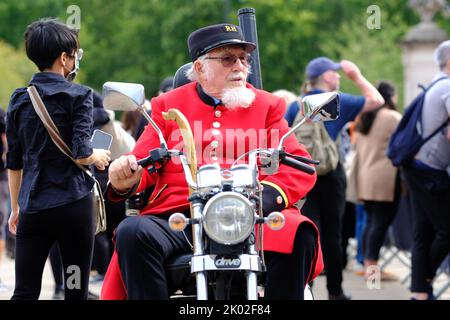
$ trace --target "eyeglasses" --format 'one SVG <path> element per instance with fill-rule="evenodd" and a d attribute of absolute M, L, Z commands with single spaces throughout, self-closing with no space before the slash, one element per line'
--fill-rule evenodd
<path fill-rule="evenodd" d="M 74 58 L 78 61 L 80 61 L 81 60 L 83 56 L 83 51 L 84 53 L 83 49 L 79 48 L 81 49 L 79 49 L 72 55 L 68 55 L 73 58 Z"/>
<path fill-rule="evenodd" d="M 211 59 L 220 60 L 220 61 L 223 66 L 224 67 L 228 68 L 233 66 L 236 62 L 239 59 L 242 64 L 247 67 L 251 64 L 252 60 L 251 55 L 249 54 L 241 56 L 237 56 L 232 54 L 226 54 L 220 57 L 205 57 L 205 59 Z"/>
<path fill-rule="evenodd" d="M 81 48 L 79 49 L 78 49 L 76 53 L 78 61 L 82 60 L 83 55 L 83 51 L 84 52 L 82 48 Z"/>

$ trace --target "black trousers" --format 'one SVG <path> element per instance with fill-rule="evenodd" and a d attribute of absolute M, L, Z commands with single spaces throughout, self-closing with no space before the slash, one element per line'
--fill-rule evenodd
<path fill-rule="evenodd" d="M 349 238 L 355 238 L 356 222 L 356 209 L 355 204 L 350 202 L 346 202 L 345 205 L 344 215 L 342 221 L 342 234 L 341 238 L 342 256 L 342 268 L 345 269 L 348 263 L 347 248 L 349 244 Z"/>
<path fill-rule="evenodd" d="M 450 252 L 450 180 L 446 171 L 420 169 L 411 166 L 404 168 L 404 176 L 408 187 L 413 215 L 413 237 L 412 260 L 412 273 L 411 292 L 430 292 L 431 288 L 431 281 L 434 277 L 438 268 L 444 259 Z"/>
<path fill-rule="evenodd" d="M 346 181 L 345 172 L 340 162 L 336 169 L 322 176 L 318 176 L 316 184 L 313 188 L 307 195 L 307 199 L 302 209 L 302 213 L 316 223 L 320 231 L 320 237 L 327 280 L 327 287 L 329 295 L 339 295 L 342 291 L 342 280 L 343 282 L 342 271 L 343 267 L 342 260 L 342 222 L 345 209 L 345 203 Z"/>
<path fill-rule="evenodd" d="M 366 211 L 367 218 L 362 237 L 363 254 L 365 259 L 378 261 L 380 250 L 383 244 L 389 227 L 392 223 L 395 217 L 397 209 L 397 202 L 392 202 L 370 201 L 365 201 L 364 204 Z"/>
<path fill-rule="evenodd" d="M 316 244 L 318 240 L 312 226 L 303 223 L 297 230 L 295 238 L 293 253 L 289 254 L 285 254 L 274 252 L 265 252 L 266 263 L 267 267 L 267 276 L 265 286 L 265 300 L 304 300 L 304 289 L 309 279 L 310 274 L 315 264 L 314 257 Z"/>
<path fill-rule="evenodd" d="M 119 226 L 116 233 L 116 246 L 121 272 L 127 291 L 129 299 L 142 299 L 157 300 L 168 299 L 170 294 L 167 287 L 164 266 L 164 261 L 172 255 L 190 252 L 190 247 L 185 237 L 182 233 L 171 231 L 168 226 L 167 219 L 154 216 L 127 217 Z M 308 280 L 313 262 L 317 240 L 313 230 L 311 226 L 303 225 L 297 231 L 294 247 L 294 251 L 291 255 L 272 252 L 266 252 L 267 273 L 265 299 L 303 299 L 304 288 Z M 190 241 L 191 235 L 186 234 Z"/>
<path fill-rule="evenodd" d="M 73 203 L 31 214 L 20 214 L 16 237 L 15 280 L 15 288 L 12 300 L 33 300 L 38 299 L 40 294 L 43 270 L 51 248 L 56 241 L 59 246 L 64 269 L 65 287 L 65 300 L 76 300 L 87 299 L 88 294 L 89 274 L 91 265 L 94 239 L 94 222 L 92 210 L 92 196 L 89 195 Z"/>
<path fill-rule="evenodd" d="M 52 271 L 55 282 L 55 288 L 64 288 L 63 271 L 61 256 L 58 244 L 55 242 L 51 248 L 49 255 Z"/>

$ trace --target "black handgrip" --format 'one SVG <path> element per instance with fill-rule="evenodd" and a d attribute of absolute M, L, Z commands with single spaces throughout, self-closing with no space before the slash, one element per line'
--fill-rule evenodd
<path fill-rule="evenodd" d="M 144 167 L 144 168 L 152 164 L 153 162 L 152 158 L 151 157 L 151 156 L 144 158 L 137 161 L 138 166 Z M 134 173 L 135 171 L 135 170 L 130 168 L 131 172 Z"/>
<path fill-rule="evenodd" d="M 145 168 L 146 167 L 154 162 L 153 161 L 153 160 L 151 156 L 144 158 L 137 161 L 137 164 Z"/>
<path fill-rule="evenodd" d="M 141 159 L 137 161 L 137 164 L 147 169 L 150 174 L 157 172 L 163 167 L 164 167 L 167 162 L 171 160 L 171 156 L 167 149 L 163 148 L 155 148 L 157 149 L 152 149 L 149 156 L 145 158 Z M 134 172 L 134 170 L 131 171 Z"/>
<path fill-rule="evenodd" d="M 315 173 L 315 168 L 313 167 L 296 160 L 290 157 L 283 157 L 280 162 L 293 168 L 297 169 L 306 173 L 312 175 Z"/>
<path fill-rule="evenodd" d="M 286 154 L 286 155 L 299 161 L 304 163 L 309 164 L 319 165 L 320 163 L 320 161 L 311 159 L 305 157 L 294 155 L 287 153 Z"/>

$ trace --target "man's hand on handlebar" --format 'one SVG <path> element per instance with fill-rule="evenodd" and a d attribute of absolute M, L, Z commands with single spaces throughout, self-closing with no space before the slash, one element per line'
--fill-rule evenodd
<path fill-rule="evenodd" d="M 110 182 L 116 191 L 121 192 L 125 192 L 129 190 L 140 181 L 142 175 L 143 169 L 142 167 L 138 165 L 136 159 L 134 155 L 128 155 L 126 156 L 122 156 L 111 163 L 109 167 L 109 178 Z"/>

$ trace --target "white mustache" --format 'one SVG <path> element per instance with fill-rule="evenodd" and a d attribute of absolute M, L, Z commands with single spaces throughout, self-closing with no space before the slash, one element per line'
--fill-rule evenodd
<path fill-rule="evenodd" d="M 234 81 L 239 80 L 243 81 L 246 78 L 244 73 L 242 72 L 236 72 L 238 73 L 231 74 L 229 78 L 230 81 Z"/>

